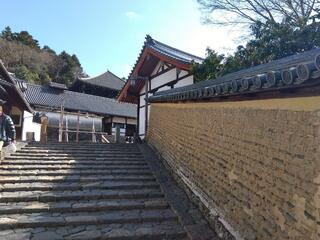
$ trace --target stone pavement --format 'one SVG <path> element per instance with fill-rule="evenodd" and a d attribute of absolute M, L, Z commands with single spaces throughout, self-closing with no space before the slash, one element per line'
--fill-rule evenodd
<path fill-rule="evenodd" d="M 2 160 L 0 167 L 0 239 L 10 240 L 35 239 L 45 240 L 62 239 L 186 239 L 202 240 L 217 239 L 216 235 L 209 227 L 201 215 L 179 188 L 171 180 L 169 189 L 167 179 L 171 179 L 162 169 L 158 171 L 150 153 L 144 145 L 128 144 L 113 144 L 107 145 L 86 143 L 76 144 L 54 143 L 46 145 L 35 143 L 26 146 Z"/>

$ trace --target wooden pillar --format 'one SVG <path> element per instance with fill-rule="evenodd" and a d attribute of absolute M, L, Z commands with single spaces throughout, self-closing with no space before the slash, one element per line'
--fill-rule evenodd
<path fill-rule="evenodd" d="M 95 133 L 95 126 L 94 123 L 95 125 L 94 119 L 93 117 L 92 120 L 92 142 L 96 142 Z"/>
<path fill-rule="evenodd" d="M 46 116 L 42 116 L 41 119 L 41 129 L 40 142 L 43 143 L 47 143 L 47 131 L 48 121 L 48 117 Z"/>
<path fill-rule="evenodd" d="M 137 112 L 137 118 L 136 133 L 136 139 L 140 138 L 139 137 L 139 133 L 140 117 L 140 96 L 138 93 L 138 97 Z"/>
<path fill-rule="evenodd" d="M 149 85 L 149 78 L 146 78 L 145 83 L 145 131 L 144 135 L 146 139 L 147 134 L 148 124 L 148 101 Z"/>
<path fill-rule="evenodd" d="M 63 110 L 64 112 L 62 105 L 61 108 L 60 114 L 59 127 L 59 137 L 58 141 L 61 142 L 62 142 L 63 128 L 63 123 L 64 119 L 63 114 L 64 116 Z"/>
<path fill-rule="evenodd" d="M 65 122 L 66 120 L 65 125 L 65 141 L 68 142 L 68 119 L 67 114 L 65 120 L 66 118 Z"/>
<path fill-rule="evenodd" d="M 78 111 L 77 116 L 77 127 L 76 138 L 76 142 L 79 142 L 79 132 L 80 118 L 80 111 Z"/>

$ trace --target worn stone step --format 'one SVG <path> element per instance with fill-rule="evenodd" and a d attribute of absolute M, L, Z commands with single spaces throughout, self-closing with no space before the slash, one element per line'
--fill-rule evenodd
<path fill-rule="evenodd" d="M 67 148 L 63 149 L 57 148 L 43 148 L 25 147 L 20 148 L 22 149 L 17 150 L 17 153 L 23 153 L 27 152 L 34 153 L 52 153 L 50 154 L 57 153 L 84 153 L 88 151 L 96 153 L 139 153 L 141 152 L 137 149 L 136 148 L 132 149 L 128 148 L 124 149 L 108 149 L 102 148 L 104 149 L 88 148 Z"/>
<path fill-rule="evenodd" d="M 151 188 L 142 189 L 112 190 L 94 190 L 60 191 L 30 191 L 8 192 L 0 192 L 0 202 L 18 202 L 39 201 L 43 202 L 56 201 L 87 200 L 98 199 L 121 199 L 128 198 L 132 199 L 143 198 L 158 198 L 163 197 L 163 193 L 159 189 Z"/>
<path fill-rule="evenodd" d="M 26 156 L 9 156 L 4 159 L 9 160 L 16 160 L 14 159 L 21 160 L 89 160 L 87 159 L 96 160 L 115 160 L 119 159 L 124 160 L 129 160 L 133 159 L 140 160 L 144 159 L 143 156 L 132 156 L 128 155 L 120 156 L 95 156 L 70 156 L 45 156 L 39 157 L 24 155 Z"/>
<path fill-rule="evenodd" d="M 152 175 L 152 173 L 148 170 L 140 169 L 135 169 L 129 170 L 131 169 L 115 170 L 92 170 L 87 170 L 36 170 L 25 170 L 21 171 L 17 170 L 1 170 L 0 172 L 0 176 L 63 176 L 80 175 L 84 176 L 85 175 L 95 175 L 99 174 L 99 175 L 103 174 L 112 175 L 128 175 L 126 174 L 135 175 Z"/>
<path fill-rule="evenodd" d="M 13 176 L 1 177 L 0 179 L 0 183 L 20 183 L 47 182 L 51 183 L 70 182 L 81 182 L 86 183 L 84 182 L 105 181 L 132 181 L 130 182 L 139 181 L 151 181 L 151 182 L 155 181 L 155 177 L 151 175 L 132 175 L 128 174 L 124 176 L 120 175 L 112 175 L 112 176 L 102 174 L 104 175 L 82 176 L 77 175 L 67 176 Z"/>
<path fill-rule="evenodd" d="M 64 191 L 66 190 L 71 191 L 79 190 L 100 189 L 106 190 L 109 189 L 139 189 L 150 188 L 159 189 L 159 185 L 155 182 L 151 182 L 135 181 L 137 182 L 125 181 L 95 181 L 97 182 L 83 183 L 79 182 L 67 183 L 28 183 L 30 184 L 22 183 L 10 183 L 0 184 L 0 192 L 4 192 L 27 191 Z"/>
<path fill-rule="evenodd" d="M 49 143 L 34 142 L 30 142 L 29 145 L 49 146 L 54 145 L 59 145 L 57 146 L 65 145 L 69 146 L 70 145 L 79 145 L 100 146 L 106 146 L 110 147 L 127 146 L 133 147 L 137 145 L 138 144 L 117 143 L 108 144 L 104 143 L 87 141 L 71 142 L 64 142 L 52 141 L 47 142 Z"/>
<path fill-rule="evenodd" d="M 126 210 L 137 209 L 167 209 L 169 206 L 167 202 L 164 198 L 157 198 L 151 199 L 143 198 L 141 199 L 126 199 L 110 200 L 106 199 L 102 200 L 93 200 L 89 201 L 85 200 L 78 201 L 46 202 L 38 202 L 38 201 L 11 203 L 13 202 L 4 203 L 0 203 L 0 216 L 4 214 L 21 214 L 26 213 L 55 212 L 87 212 L 112 211 Z"/>
<path fill-rule="evenodd" d="M 2 165 L 1 163 L 0 167 L 0 171 L 5 170 L 22 170 L 20 171 L 27 170 L 73 170 L 71 171 L 78 170 L 84 170 L 88 169 L 88 166 L 79 164 L 75 165 L 62 164 L 48 165 Z M 104 165 L 100 165 L 98 166 L 92 166 L 91 165 L 90 170 L 116 170 L 120 169 L 135 170 L 147 170 L 149 169 L 147 165 L 142 165 L 144 166 L 138 165 L 116 165 L 108 166 Z"/>
<path fill-rule="evenodd" d="M 19 228 L 12 230 L 4 230 L 0 231 L 0 239 L 13 240 L 72 240 L 126 240 L 186 240 L 188 239 L 184 230 L 175 220 L 168 220 L 159 222 L 150 221 L 142 223 L 106 224 L 88 225 L 53 227 L 44 228 L 42 227 L 30 228 Z"/>
<path fill-rule="evenodd" d="M 37 153 L 15 152 L 17 153 L 13 153 L 9 156 L 18 156 L 39 157 L 46 157 L 55 155 L 53 156 L 57 157 L 70 157 L 68 156 L 77 157 L 93 157 L 91 156 L 98 157 L 110 157 L 117 156 L 115 157 L 134 156 L 144 156 L 140 153 L 136 153 L 138 152 L 132 153 L 125 153 L 121 152 L 117 153 L 100 153 L 102 152 L 96 153 L 93 152 L 79 153 Z"/>
<path fill-rule="evenodd" d="M 171 209 L 160 209 L 158 210 L 140 209 L 138 210 L 132 210 L 110 211 L 94 213 L 90 212 L 64 213 L 59 214 L 57 213 L 42 213 L 20 214 L 9 214 L 0 216 L 0 229 L 23 228 L 46 227 L 55 227 L 72 225 L 73 226 L 83 225 L 104 224 L 131 223 L 153 222 L 158 221 L 177 220 L 177 216 L 173 213 Z"/>
<path fill-rule="evenodd" d="M 49 160 L 42 161 L 36 160 L 13 160 L 7 161 L 9 160 L 2 160 L 0 166 L 5 165 L 36 165 L 34 164 L 41 165 L 71 165 L 69 166 L 85 165 L 96 166 L 94 165 L 101 166 L 126 165 L 126 166 L 131 165 L 136 165 L 143 166 L 148 164 L 145 160 L 131 160 L 127 161 L 119 160 L 113 161 L 115 160 L 81 160 L 83 161 L 77 160 L 62 161 L 58 160 L 51 161 Z"/>
<path fill-rule="evenodd" d="M 114 147 L 106 145 L 100 145 L 102 146 L 94 145 L 92 146 L 88 145 L 84 145 L 78 144 L 80 145 L 60 145 L 62 146 L 56 145 L 46 145 L 48 146 L 40 145 L 28 145 L 22 148 L 25 149 L 46 149 L 50 150 L 55 149 L 59 150 L 64 149 L 94 149 L 96 150 L 101 149 L 110 150 L 108 149 L 117 150 L 135 150 L 139 149 L 135 146 L 128 145 L 120 146 L 116 146 Z"/>
<path fill-rule="evenodd" d="M 146 163 L 146 160 L 143 158 L 130 158 L 132 159 L 124 158 L 117 158 L 109 159 L 101 158 L 93 159 L 95 158 L 87 159 L 88 158 L 82 159 L 40 159 L 42 158 L 36 159 L 11 159 L 5 158 L 4 160 L 0 161 L 0 164 L 4 164 L 5 162 L 14 163 L 18 163 L 19 161 L 33 163 L 31 162 L 38 163 L 55 163 L 59 162 L 68 163 L 83 163 L 81 162 L 90 163 L 100 163 L 119 162 L 142 162 Z"/>
<path fill-rule="evenodd" d="M 138 151 L 140 150 L 136 147 L 118 147 L 114 148 L 102 146 L 103 147 L 89 146 L 83 146 L 79 145 L 69 146 L 47 146 L 47 147 L 27 145 L 21 148 L 22 150 L 26 149 L 41 150 L 60 150 L 58 151 L 64 150 L 68 150 L 66 151 L 73 150 L 88 150 L 86 149 L 97 151 L 99 150 L 104 151 Z"/>

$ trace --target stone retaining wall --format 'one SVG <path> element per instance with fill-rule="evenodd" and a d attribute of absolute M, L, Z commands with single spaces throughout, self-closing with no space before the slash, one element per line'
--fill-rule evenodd
<path fill-rule="evenodd" d="M 238 238 L 251 239 L 320 239 L 320 97 L 306 97 L 300 98 L 214 103 L 166 103 L 152 104 L 147 142 L 157 149 L 172 169 L 199 198 L 209 211 L 212 217 L 219 217 L 220 221 Z"/>

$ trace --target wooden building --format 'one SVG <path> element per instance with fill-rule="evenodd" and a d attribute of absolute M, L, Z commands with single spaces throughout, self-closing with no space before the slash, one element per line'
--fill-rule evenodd
<path fill-rule="evenodd" d="M 201 63 L 203 59 L 194 55 L 185 52 L 172 47 L 153 39 L 148 35 L 147 35 L 142 49 L 133 69 L 128 78 L 128 80 L 122 89 L 118 97 L 118 101 L 125 102 L 134 103 L 138 105 L 137 112 L 138 119 L 137 120 L 137 135 L 143 140 L 147 131 L 149 114 L 149 106 L 145 100 L 147 98 L 158 92 L 178 87 L 189 85 L 194 83 L 194 81 L 191 69 L 193 62 L 197 63 Z"/>
<path fill-rule="evenodd" d="M 110 98 L 116 98 L 123 86 L 124 86 L 125 82 L 110 71 L 108 71 L 100 75 L 94 77 L 84 78 L 77 78 L 75 82 L 70 86 L 69 90 L 98 96 Z"/>
<path fill-rule="evenodd" d="M 0 99 L 6 102 L 4 108 L 4 112 L 9 115 L 10 115 L 16 127 L 17 139 L 18 140 L 25 138 L 26 133 L 25 129 L 24 120 L 31 116 L 31 120 L 32 118 L 33 110 L 25 99 L 24 95 L 21 90 L 27 86 L 21 83 L 17 83 L 15 80 L 6 69 L 0 59 Z"/>
<path fill-rule="evenodd" d="M 48 118 L 48 132 L 50 135 L 48 140 L 58 140 L 59 126 L 60 122 L 63 126 L 63 129 L 73 131 L 75 131 L 78 127 L 80 132 L 91 132 L 93 128 L 95 132 L 104 133 L 108 135 L 114 135 L 117 125 L 120 129 L 120 136 L 134 136 L 136 129 L 136 104 L 118 102 L 118 100 L 88 94 L 75 92 L 67 90 L 60 84 L 51 83 L 44 86 L 27 83 L 24 93 L 27 100 L 36 111 L 47 116 Z M 36 140 L 41 137 L 39 135 L 40 129 L 33 128 L 36 133 Z M 63 118 L 61 122 L 61 111 L 63 111 Z"/>

